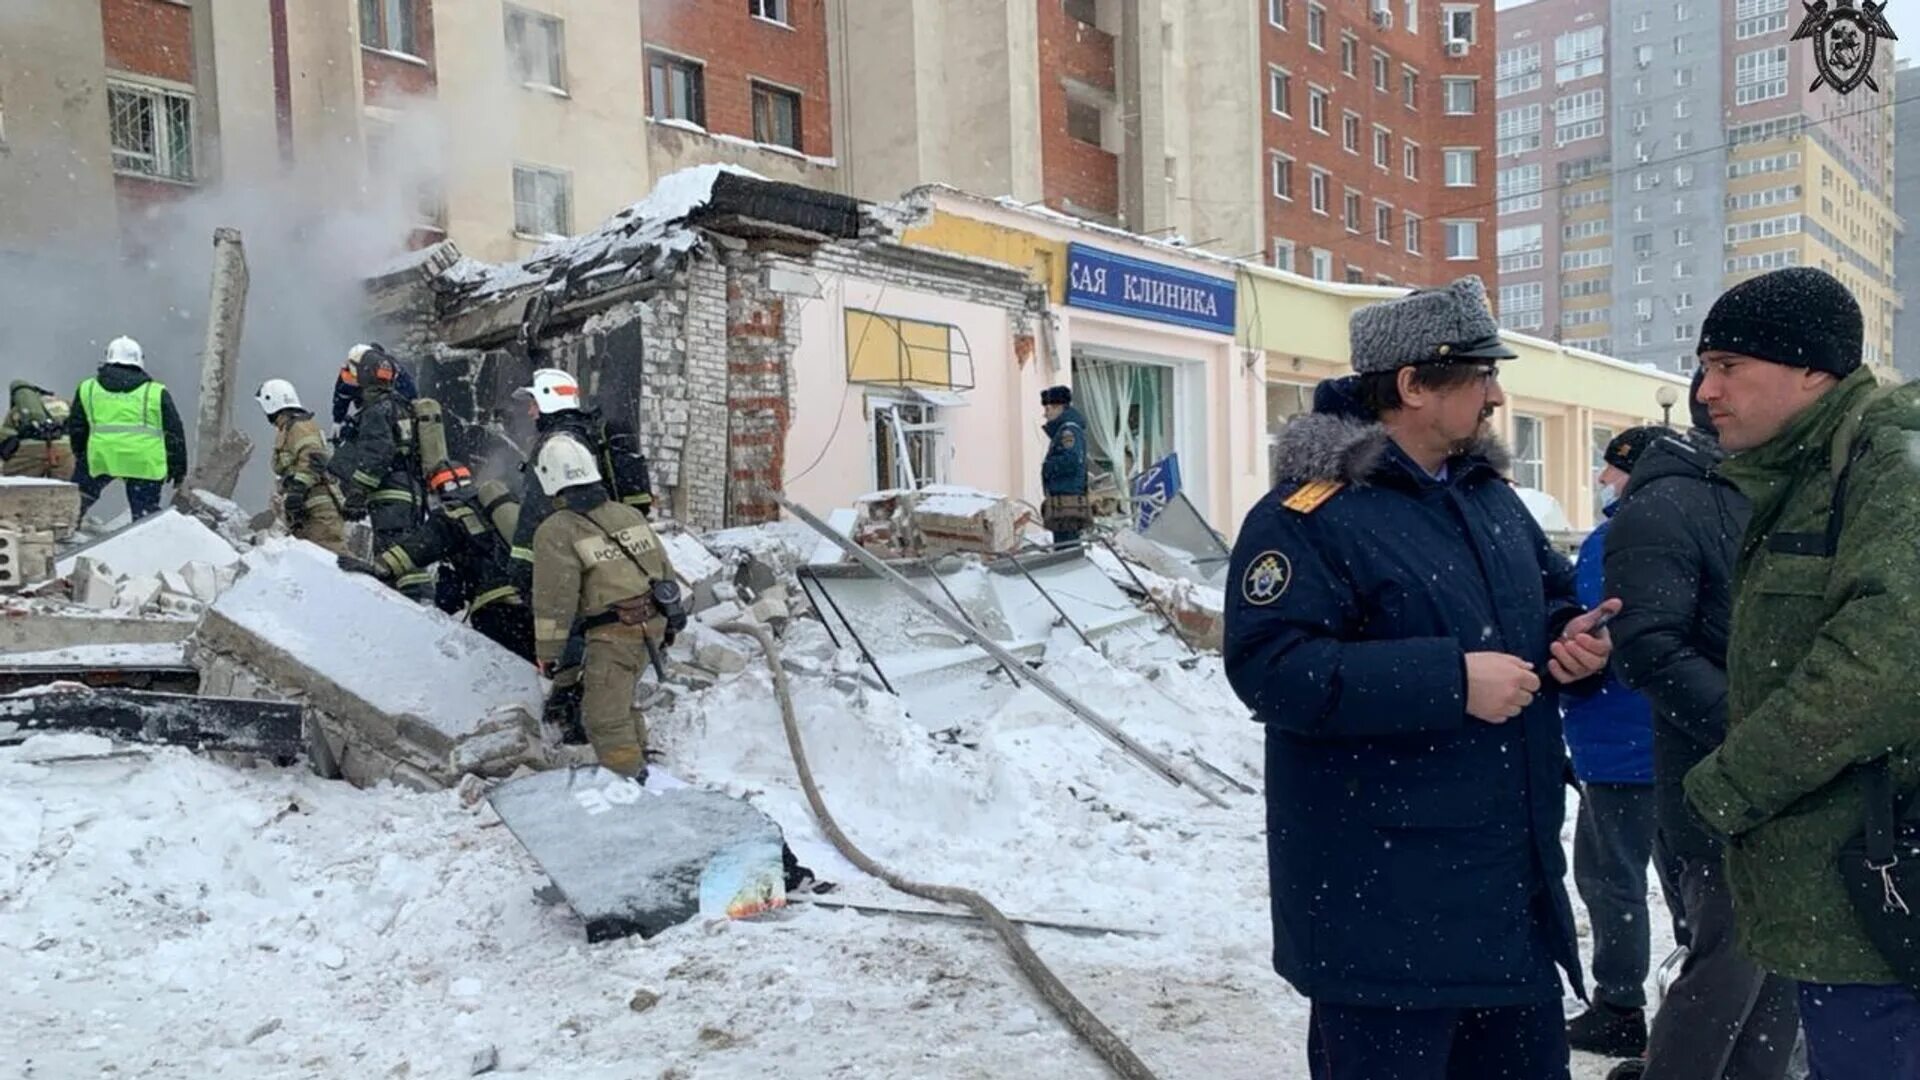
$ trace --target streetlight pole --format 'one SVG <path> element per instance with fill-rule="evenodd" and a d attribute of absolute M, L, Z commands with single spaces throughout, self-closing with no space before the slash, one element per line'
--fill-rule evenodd
<path fill-rule="evenodd" d="M 1679 394 L 1672 385 L 1663 385 L 1656 393 L 1656 401 L 1663 410 L 1663 426 L 1671 427 L 1671 410 L 1678 400 Z"/>

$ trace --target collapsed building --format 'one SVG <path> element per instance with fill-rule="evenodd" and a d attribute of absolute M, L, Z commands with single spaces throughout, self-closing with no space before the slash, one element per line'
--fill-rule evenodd
<path fill-rule="evenodd" d="M 442 402 L 454 452 L 477 461 L 504 460 L 526 442 L 526 421 L 510 400 L 535 366 L 561 367 L 574 374 L 603 415 L 634 420 L 653 470 L 657 508 L 692 529 L 712 529 L 775 520 L 779 511 L 761 492 L 780 489 L 787 471 L 786 450 L 797 402 L 802 309 L 846 276 L 998 308 L 1029 345 L 1042 330 L 1046 296 L 1015 268 L 898 244 L 898 211 L 827 192 L 761 179 L 743 171 L 711 165 L 666 177 L 649 198 L 622 211 L 592 233 L 549 245 L 518 265 L 485 265 L 463 257 L 450 240 L 412 254 L 368 280 L 370 312 L 385 345 L 419 367 L 422 391 Z M 880 324 L 903 394 L 938 399 L 966 358 L 964 344 L 939 347 L 943 376 L 935 380 L 914 369 L 937 358 L 896 321 Z"/>

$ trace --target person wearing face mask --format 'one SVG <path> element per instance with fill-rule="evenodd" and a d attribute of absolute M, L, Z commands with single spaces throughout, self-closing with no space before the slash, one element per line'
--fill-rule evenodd
<path fill-rule="evenodd" d="M 1567 771 L 1558 696 L 1594 690 L 1612 649 L 1600 620 L 1620 608 L 1615 600 L 1583 613 L 1569 562 L 1556 552 L 1505 476 L 1507 458 L 1488 422 L 1505 402 L 1497 365 L 1517 358 L 1501 338 L 1480 279 L 1473 277 L 1357 309 L 1349 319 L 1353 375 L 1319 384 L 1312 413 L 1289 420 L 1275 441 L 1275 487 L 1245 518 L 1229 566 L 1223 663 L 1232 688 L 1263 726 L 1274 969 L 1311 1003 L 1306 1055 L 1313 1080 L 1439 1080 L 1464 1076 L 1564 1080 L 1570 1075 L 1560 972 L 1585 996 L 1561 839 Z"/>
<path fill-rule="evenodd" d="M 1571 1048 L 1613 1058 L 1637 1057 L 1645 1051 L 1648 1031 L 1644 985 L 1652 962 L 1646 870 L 1652 859 L 1662 880 L 1678 941 L 1685 943 L 1676 861 L 1657 840 L 1651 714 L 1649 702 L 1609 674 L 1595 694 L 1563 703 L 1565 739 L 1581 789 L 1572 863 L 1575 885 L 1589 911 L 1592 928 L 1592 972 L 1595 988 L 1592 1006 L 1567 1023 Z M 1576 594 L 1583 607 L 1592 608 L 1605 599 L 1604 566 L 1607 540 L 1620 498 L 1641 455 L 1656 442 L 1676 433 L 1662 426 L 1640 426 L 1617 434 L 1603 450 L 1604 467 L 1596 478 L 1602 492 L 1603 519 L 1582 543 L 1575 567 Z"/>

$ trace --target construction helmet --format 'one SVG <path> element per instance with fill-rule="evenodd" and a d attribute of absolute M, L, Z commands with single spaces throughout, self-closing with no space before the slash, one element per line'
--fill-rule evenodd
<path fill-rule="evenodd" d="M 599 483 L 601 479 L 599 468 L 591 451 L 578 440 L 568 436 L 550 438 L 539 450 L 535 464 L 535 473 L 543 492 L 551 497 L 569 488 Z"/>
<path fill-rule="evenodd" d="M 270 379 L 262 384 L 255 395 L 257 401 L 269 418 L 284 410 L 303 408 L 293 385 L 285 379 Z"/>
<path fill-rule="evenodd" d="M 531 399 L 541 414 L 546 415 L 569 410 L 578 410 L 582 407 L 579 387 L 575 378 L 563 370 L 550 368 L 534 370 L 531 379 L 531 385 L 515 392 L 516 399 Z"/>
<path fill-rule="evenodd" d="M 110 342 L 106 349 L 106 362 L 145 370 L 143 350 L 137 341 L 127 336 L 120 336 Z"/>
<path fill-rule="evenodd" d="M 347 384 L 363 388 L 379 386 L 391 386 L 397 378 L 397 363 L 379 345 L 357 346 L 350 355 L 349 368 L 351 373 Z"/>

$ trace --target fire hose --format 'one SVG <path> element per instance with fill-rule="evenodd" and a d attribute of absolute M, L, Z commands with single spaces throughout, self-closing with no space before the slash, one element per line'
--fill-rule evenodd
<path fill-rule="evenodd" d="M 1016 965 L 1055 1012 L 1122 1080 L 1155 1080 L 1155 1075 L 1133 1051 L 1077 998 L 1033 950 L 1015 924 L 1001 910 L 979 892 L 968 888 L 913 881 L 873 860 L 852 843 L 836 822 L 815 783 L 799 729 L 790 690 L 775 641 L 765 627 L 739 622 L 719 623 L 719 631 L 752 638 L 760 644 L 773 681 L 788 745 L 804 794 L 823 833 L 841 855 L 863 872 L 908 895 L 967 908 L 995 931 L 1011 954 Z"/>

